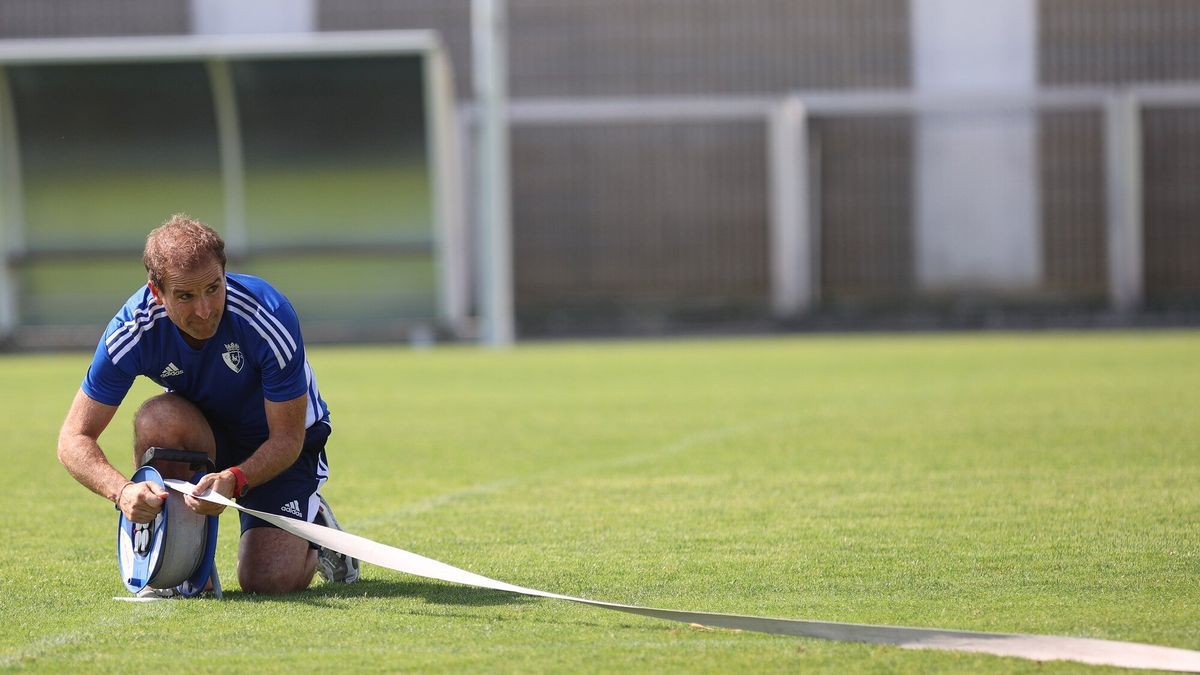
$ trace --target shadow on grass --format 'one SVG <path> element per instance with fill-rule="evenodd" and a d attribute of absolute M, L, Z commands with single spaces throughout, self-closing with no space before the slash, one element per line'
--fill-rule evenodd
<path fill-rule="evenodd" d="M 430 606 L 409 604 L 387 610 L 418 616 L 433 616 L 478 620 L 480 614 L 466 610 L 457 612 L 436 607 L 483 607 L 516 606 L 553 602 L 548 599 L 494 590 L 430 581 L 404 581 L 381 579 L 365 579 L 350 585 L 316 582 L 307 590 L 287 595 L 262 595 L 243 592 L 239 589 L 225 591 L 223 600 L 215 600 L 207 594 L 200 597 L 210 602 L 259 604 L 264 603 L 282 603 L 348 611 L 361 611 L 362 607 L 352 601 L 390 598 L 399 600 L 419 598 Z M 665 628 L 675 633 L 695 631 L 694 627 L 685 628 L 673 623 L 618 613 L 625 618 L 614 621 L 591 618 L 588 613 L 568 617 L 518 613 L 487 614 L 490 621 L 510 621 L 543 625 L 570 625 L 610 630 L 616 628 L 657 633 Z"/>
<path fill-rule="evenodd" d="M 495 590 L 427 581 L 372 580 L 361 580 L 353 585 L 317 583 L 305 591 L 278 596 L 250 594 L 237 590 L 226 591 L 222 602 L 302 604 L 320 608 L 351 609 L 354 605 L 347 605 L 347 600 L 390 598 L 420 598 L 430 605 L 443 606 L 476 607 L 535 604 L 548 601 L 546 599 Z M 521 613 L 505 617 L 489 615 L 491 620 L 504 620 L 557 626 L 565 623 L 576 626 L 608 629 L 617 628 L 651 632 L 662 631 L 665 624 L 670 630 L 678 632 L 686 629 L 650 619 L 619 620 L 615 623 L 581 617 L 572 618 L 532 616 Z M 446 618 L 478 619 L 478 615 L 469 612 L 433 611 L 411 606 L 399 611 L 419 616 L 435 615 Z"/>
<path fill-rule="evenodd" d="M 232 601 L 301 603 L 322 606 L 331 606 L 335 600 L 354 598 L 421 598 L 430 604 L 469 606 L 492 606 L 522 604 L 534 600 L 517 594 L 493 590 L 424 581 L 401 581 L 381 579 L 364 579 L 349 585 L 318 582 L 305 591 L 277 596 L 251 594 L 236 590 L 225 591 L 225 600 Z"/>

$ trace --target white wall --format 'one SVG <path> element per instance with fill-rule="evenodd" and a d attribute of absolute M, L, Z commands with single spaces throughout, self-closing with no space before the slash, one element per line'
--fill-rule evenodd
<path fill-rule="evenodd" d="M 193 33 L 203 34 L 272 33 L 309 32 L 316 28 L 316 0 L 191 0 L 190 8 Z"/>
<path fill-rule="evenodd" d="M 917 124 L 916 275 L 921 290 L 995 289 L 1017 291 L 1035 286 L 1041 278 L 1042 262 L 1038 192 L 1037 119 L 1034 113 L 1000 112 L 992 113 L 939 113 L 922 115 Z M 1037 86 L 1036 0 L 912 0 L 914 86 L 917 93 L 937 96 L 989 92 L 1019 92 L 1033 90 Z"/>

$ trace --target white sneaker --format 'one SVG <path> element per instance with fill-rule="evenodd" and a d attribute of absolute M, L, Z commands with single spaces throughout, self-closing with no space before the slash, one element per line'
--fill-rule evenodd
<path fill-rule="evenodd" d="M 136 597 L 141 600 L 149 600 L 174 599 L 184 597 L 173 588 L 162 589 L 158 589 L 147 586 L 137 592 Z"/>
<path fill-rule="evenodd" d="M 327 548 L 321 548 L 318 554 L 318 559 L 316 569 L 321 578 L 327 582 L 351 584 L 357 581 L 359 577 L 359 562 L 355 559 Z M 314 523 L 338 530 L 342 529 L 335 518 L 331 508 L 323 496 L 318 494 L 320 504 L 316 515 L 314 519 Z"/>

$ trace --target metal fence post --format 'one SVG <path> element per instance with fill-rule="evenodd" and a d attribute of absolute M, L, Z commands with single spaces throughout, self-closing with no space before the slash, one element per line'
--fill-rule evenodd
<path fill-rule="evenodd" d="M 1108 269 L 1109 297 L 1113 309 L 1120 312 L 1134 311 L 1141 306 L 1144 292 L 1143 269 L 1143 186 L 1140 103 L 1134 94 L 1126 92 L 1110 96 L 1105 105 L 1105 144 L 1106 168 Z"/>
<path fill-rule="evenodd" d="M 507 105 L 506 0 L 474 0 L 472 6 L 473 80 L 480 113 L 477 150 L 478 168 L 478 211 L 481 239 L 482 286 L 480 295 L 483 343 L 492 347 L 506 347 L 514 341 L 512 273 L 509 136 Z"/>
<path fill-rule="evenodd" d="M 777 319 L 794 317 L 811 308 L 813 296 L 812 224 L 810 218 L 807 111 L 800 96 L 791 95 L 778 104 L 771 112 L 768 120 L 770 268 L 772 310 Z"/>

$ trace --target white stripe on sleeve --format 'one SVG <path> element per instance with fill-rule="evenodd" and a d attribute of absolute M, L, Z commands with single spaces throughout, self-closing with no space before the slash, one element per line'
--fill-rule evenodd
<path fill-rule="evenodd" d="M 272 344 L 273 349 L 283 355 L 285 361 L 291 361 L 293 353 L 271 326 L 264 323 L 260 318 L 266 313 L 257 305 L 252 306 L 236 298 L 227 296 L 227 303 L 231 308 L 238 308 L 242 311 L 234 311 L 239 315 L 245 317 L 249 321 L 256 321 L 260 334 Z"/>
<path fill-rule="evenodd" d="M 286 361 L 274 341 L 255 320 L 254 317 L 248 314 L 238 306 L 230 305 L 229 310 L 235 314 L 241 316 L 255 329 L 271 348 L 275 355 L 282 370 L 286 365 Z"/>
<path fill-rule="evenodd" d="M 256 311 L 266 317 L 268 321 L 283 337 L 290 346 L 293 352 L 298 349 L 298 345 L 292 337 L 290 333 L 274 315 L 262 308 L 260 304 L 251 296 L 238 289 L 227 285 L 227 289 L 236 297 L 243 301 L 247 306 L 252 305 Z"/>

